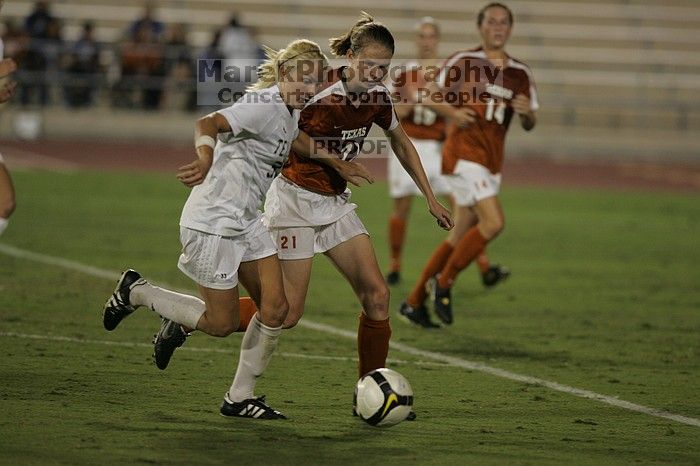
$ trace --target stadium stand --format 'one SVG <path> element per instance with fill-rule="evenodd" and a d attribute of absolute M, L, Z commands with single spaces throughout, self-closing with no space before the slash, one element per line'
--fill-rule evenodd
<path fill-rule="evenodd" d="M 562 0 L 524 1 L 515 0 L 507 2 L 517 16 L 509 53 L 529 64 L 535 75 L 541 102 L 540 129 L 527 137 L 514 130 L 510 143 L 510 153 L 524 155 L 596 155 L 611 157 L 634 155 L 656 159 L 671 157 L 698 160 L 700 125 L 700 58 L 696 51 L 700 43 L 700 3 L 692 0 L 671 0 L 660 3 L 652 0 Z M 295 37 L 306 37 L 325 45 L 328 38 L 347 28 L 364 8 L 390 27 L 397 40 L 396 61 L 412 56 L 413 27 L 416 19 L 425 15 L 433 16 L 440 22 L 442 30 L 442 52 L 446 55 L 453 51 L 470 47 L 478 41 L 475 29 L 475 13 L 486 2 L 469 0 L 443 0 L 432 2 L 420 0 L 354 1 L 352 5 L 340 0 L 254 0 L 230 2 L 223 0 L 160 0 L 156 10 L 156 17 L 167 25 L 182 23 L 187 31 L 187 42 L 197 50 L 196 57 L 211 43 L 214 31 L 222 27 L 232 13 L 236 13 L 242 25 L 249 27 L 260 42 L 277 48 Z M 66 0 L 51 3 L 51 13 L 62 21 L 64 38 L 70 42 L 78 39 L 85 21 L 94 21 L 96 41 L 105 44 L 100 61 L 106 64 L 106 85 L 113 81 L 118 48 L 128 27 L 143 11 L 144 3 L 140 0 L 121 0 L 119 7 L 106 0 Z M 152 123 L 128 126 L 155 128 L 166 119 L 163 130 L 192 123 L 192 115 L 167 106 L 157 115 L 144 115 L 144 121 L 154 119 Z M 21 24 L 34 7 L 33 1 L 16 0 L 3 6 L 2 19 Z M 44 132 L 53 135 L 72 134 L 68 124 L 57 116 L 69 110 L 59 109 L 44 117 Z M 104 126 L 115 128 L 110 119 L 128 120 L 128 114 L 97 106 L 91 113 L 106 118 Z M 94 120 L 88 115 L 77 115 L 78 119 Z M 21 111 L 15 103 L 13 111 Z"/>

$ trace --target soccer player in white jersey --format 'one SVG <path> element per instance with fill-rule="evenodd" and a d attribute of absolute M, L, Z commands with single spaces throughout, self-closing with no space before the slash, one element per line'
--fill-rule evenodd
<path fill-rule="evenodd" d="M 103 319 L 106 330 L 113 330 L 122 319 L 141 306 L 149 307 L 164 318 L 156 343 L 156 365 L 165 368 L 175 348 L 181 346 L 189 332 L 196 329 L 213 336 L 225 337 L 239 327 L 239 280 L 257 302 L 259 310 L 248 326 L 242 341 L 238 370 L 220 409 L 221 415 L 283 420 L 283 415 L 265 404 L 264 397 L 254 397 L 255 381 L 264 371 L 276 346 L 288 309 L 276 247 L 261 219 L 260 207 L 270 184 L 281 168 L 298 134 L 299 111 L 316 91 L 326 60 L 318 45 L 307 40 L 296 40 L 280 51 L 268 50 L 268 61 L 260 68 L 260 81 L 231 107 L 201 118 L 196 125 L 196 160 L 180 169 L 178 177 L 184 184 L 194 187 L 184 207 L 180 221 L 183 250 L 178 262 L 179 269 L 196 282 L 203 300 L 151 285 L 133 270 L 125 271 L 104 308 Z"/>

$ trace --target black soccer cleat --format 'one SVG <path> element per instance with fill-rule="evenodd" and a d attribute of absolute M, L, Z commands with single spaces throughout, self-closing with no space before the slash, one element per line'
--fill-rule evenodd
<path fill-rule="evenodd" d="M 406 302 L 401 304 L 399 311 L 400 316 L 402 317 L 410 323 L 429 329 L 441 327 L 437 324 L 435 324 L 431 319 L 424 304 L 416 308 L 412 307 Z"/>
<path fill-rule="evenodd" d="M 141 274 L 131 269 L 124 271 L 117 283 L 115 290 L 112 295 L 105 304 L 103 310 L 103 324 L 106 330 L 111 331 L 115 329 L 124 318 L 135 311 L 136 307 L 131 304 L 129 298 L 130 292 L 133 285 L 141 279 Z"/>
<path fill-rule="evenodd" d="M 392 271 L 387 274 L 386 277 L 387 284 L 391 286 L 397 285 L 400 281 L 400 272 L 396 271 Z"/>
<path fill-rule="evenodd" d="M 227 417 L 237 417 L 261 419 L 288 419 L 283 414 L 265 404 L 265 395 L 244 400 L 240 402 L 232 402 L 227 393 L 221 406 L 220 411 L 220 415 Z"/>
<path fill-rule="evenodd" d="M 489 267 L 489 268 L 482 276 L 482 282 L 485 287 L 493 287 L 498 283 L 505 280 L 509 277 L 511 272 L 507 267 L 496 264 Z"/>
<path fill-rule="evenodd" d="M 434 312 L 444 324 L 449 325 L 453 322 L 453 318 L 451 298 L 451 292 L 450 288 L 442 288 L 439 286 L 437 276 L 435 276 L 429 282 L 430 295 L 434 305 Z"/>
<path fill-rule="evenodd" d="M 186 333 L 182 328 L 180 324 L 163 317 L 159 332 L 155 335 L 153 340 L 154 348 L 153 359 L 157 367 L 162 370 L 166 369 L 173 354 L 175 349 L 183 345 L 186 339 L 190 334 Z"/>

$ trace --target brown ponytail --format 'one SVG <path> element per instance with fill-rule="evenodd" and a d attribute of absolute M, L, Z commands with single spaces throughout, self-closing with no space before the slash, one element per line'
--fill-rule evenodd
<path fill-rule="evenodd" d="M 368 13 L 362 10 L 360 18 L 356 23 L 346 34 L 330 39 L 330 48 L 333 54 L 337 57 L 345 56 L 349 49 L 356 53 L 366 46 L 372 43 L 377 43 L 387 48 L 393 55 L 394 51 L 394 38 L 388 29 L 382 24 L 374 21 L 374 18 Z"/>

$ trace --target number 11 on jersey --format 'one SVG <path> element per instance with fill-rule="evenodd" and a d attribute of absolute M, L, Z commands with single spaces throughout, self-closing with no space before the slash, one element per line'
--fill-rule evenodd
<path fill-rule="evenodd" d="M 498 124 L 503 124 L 505 117 L 506 103 L 503 101 L 497 104 L 495 99 L 491 98 L 487 101 L 487 106 L 485 118 L 487 121 L 491 121 L 495 120 Z"/>

